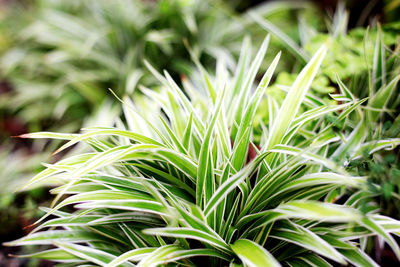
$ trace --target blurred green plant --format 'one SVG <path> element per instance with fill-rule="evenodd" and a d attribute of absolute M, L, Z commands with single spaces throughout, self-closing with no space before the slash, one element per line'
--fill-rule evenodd
<path fill-rule="evenodd" d="M 399 25 L 398 16 L 400 9 L 400 1 L 398 0 L 385 0 L 384 3 L 385 3 L 384 8 L 384 13 L 386 21 L 393 22 L 394 22 L 398 25 Z"/>
<path fill-rule="evenodd" d="M 390 216 L 398 219 L 399 217 L 398 211 L 400 210 L 400 176 L 399 161 L 396 155 L 399 153 L 393 152 L 395 153 L 375 154 L 372 157 L 367 154 L 358 160 L 356 160 L 350 164 L 350 170 L 361 175 L 368 176 L 369 178 L 369 183 L 370 191 L 376 196 L 379 207 L 382 212 Z M 377 186 L 378 183 L 381 186 Z"/>
<path fill-rule="evenodd" d="M 16 9 L 6 17 L 12 19 L 16 17 L 31 18 L 17 31 L 12 26 L 8 31 L 13 33 L 12 47 L 4 52 L 1 61 L 2 77 L 13 84 L 14 91 L 10 93 L 8 98 L 4 97 L 2 104 L 14 111 L 29 124 L 31 130 L 40 130 L 48 124 L 48 119 L 70 124 L 70 130 L 79 129 L 84 118 L 100 105 L 106 96 L 111 96 L 106 88 L 120 92 L 133 93 L 138 81 L 149 86 L 155 81 L 143 67 L 143 58 L 162 68 L 168 68 L 174 77 L 181 74 L 190 74 L 189 59 L 183 40 L 187 41 L 197 55 L 202 55 L 202 61 L 206 62 L 218 54 L 224 54 L 233 61 L 231 52 L 239 49 L 243 28 L 228 7 L 219 2 L 187 0 L 157 1 L 124 0 L 110 1 L 74 1 L 70 2 L 49 0 L 38 0 L 26 10 Z M 9 25 L 6 18 L 3 23 Z"/>

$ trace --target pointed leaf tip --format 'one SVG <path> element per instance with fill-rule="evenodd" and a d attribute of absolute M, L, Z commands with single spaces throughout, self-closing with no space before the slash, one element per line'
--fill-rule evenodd
<path fill-rule="evenodd" d="M 32 138 L 32 135 L 28 133 L 19 135 L 13 136 L 10 137 L 14 138 Z"/>

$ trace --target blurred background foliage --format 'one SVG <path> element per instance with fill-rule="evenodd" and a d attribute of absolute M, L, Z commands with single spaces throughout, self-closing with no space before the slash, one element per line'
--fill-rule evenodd
<path fill-rule="evenodd" d="M 10 138 L 27 132 L 42 131 L 75 132 L 85 126 L 110 126 L 120 112 L 119 102 L 110 90 L 120 97 L 127 95 L 139 98 L 141 93 L 136 89 L 138 84 L 152 88 L 156 82 L 144 65 L 144 59 L 161 71 L 165 69 L 176 79 L 195 76 L 193 59 L 197 60 L 211 72 L 215 69 L 215 57 L 223 58 L 229 68 L 236 61 L 242 40 L 248 34 L 257 48 L 268 31 L 273 35 L 265 64 L 279 51 L 283 51 L 273 84 L 265 93 L 284 98 L 285 90 L 294 80 L 297 73 L 321 44 L 330 38 L 331 45 L 320 74 L 312 85 L 313 94 L 319 96 L 321 101 L 330 101 L 326 93 L 338 93 L 337 75 L 357 98 L 369 97 L 371 90 L 378 90 L 384 82 L 371 83 L 371 70 L 376 52 L 377 40 L 381 40 L 386 73 L 382 76 L 389 81 L 395 79 L 399 72 L 400 0 L 342 1 L 328 0 L 309 2 L 304 1 L 184 0 L 81 0 L 71 1 L 49 0 L 2 0 L 0 4 L 0 190 L 1 240 L 9 240 L 24 235 L 22 228 L 28 226 L 40 213 L 37 208 L 48 200 L 47 190 L 39 189 L 18 194 L 12 193 L 36 172 L 41 169 L 40 162 L 55 162 L 49 155 L 59 143 L 40 141 L 34 142 Z M 398 151 L 367 154 L 348 166 L 355 175 L 368 175 L 371 180 L 371 194 L 385 214 L 399 218 L 400 168 Z M 376 123 L 370 125 L 366 135 L 376 134 L 386 138 L 400 137 L 399 96 L 399 88 L 396 84 L 389 104 L 390 110 L 384 110 Z M 263 109 L 258 111 L 256 123 L 258 138 L 262 138 L 263 124 L 268 125 L 268 98 L 264 98 Z M 382 38 L 378 38 L 378 22 L 382 24 Z M 40 262 L 22 263 L 14 263 L 35 266 Z M 5 256 L 2 250 L 1 262 Z M 338 126 L 338 131 L 346 130 Z M 382 185 L 377 189 L 374 184 Z"/>

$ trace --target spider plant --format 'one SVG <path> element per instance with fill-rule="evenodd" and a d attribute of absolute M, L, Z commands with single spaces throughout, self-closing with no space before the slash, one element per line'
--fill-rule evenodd
<path fill-rule="evenodd" d="M 342 165 L 325 157 L 330 144 L 341 142 L 331 137 L 333 126 L 345 119 L 366 100 L 346 99 L 340 104 L 325 105 L 309 94 L 309 86 L 316 75 L 328 48 L 328 42 L 322 46 L 298 75 L 280 106 L 270 106 L 271 121 L 260 143 L 253 143 L 253 119 L 270 81 L 281 55 L 276 55 L 258 85 L 254 87 L 256 73 L 267 51 L 269 36 L 251 61 L 250 39 L 244 40 L 238 65 L 233 74 L 228 70 L 223 60 L 218 60 L 215 77 L 199 65 L 202 82 L 182 80 L 188 96 L 184 94 L 168 73 L 160 74 L 148 63 L 148 67 L 160 81 L 160 86 L 152 90 L 142 86 L 144 96 L 133 101 L 126 97 L 122 99 L 126 125 L 120 120 L 116 121 L 117 128 L 86 128 L 82 134 L 69 134 L 42 132 L 21 136 L 32 138 L 52 138 L 69 140 L 56 153 L 79 142 L 89 144 L 91 151 L 73 156 L 50 165 L 27 184 L 26 188 L 44 184 L 59 185 L 51 191 L 56 195 L 53 205 L 37 223 L 37 228 L 29 235 L 5 245 L 54 245 L 52 248 L 21 257 L 44 258 L 70 265 L 91 264 L 106 266 L 155 266 L 162 264 L 193 266 L 199 265 L 220 266 L 278 266 L 282 264 L 304 266 L 331 266 L 334 262 L 359 266 L 377 266 L 369 256 L 363 252 L 365 238 L 377 234 L 391 246 L 396 255 L 400 257 L 400 250 L 392 235 L 398 233 L 400 226 L 398 221 L 378 214 L 375 209 L 362 214 L 358 205 L 363 195 L 358 193 L 366 186 L 366 177 L 350 176 Z M 326 123 L 325 115 L 337 114 L 336 123 Z M 342 193 L 340 202 L 332 198 L 339 189 Z M 307 112 L 299 112 L 301 106 L 309 108 Z"/>

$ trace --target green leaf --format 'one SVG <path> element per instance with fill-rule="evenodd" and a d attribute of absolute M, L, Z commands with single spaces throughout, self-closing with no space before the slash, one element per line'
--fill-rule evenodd
<path fill-rule="evenodd" d="M 368 217 L 364 217 L 362 220 L 362 225 L 368 229 L 375 234 L 376 234 L 383 238 L 393 250 L 396 255 L 399 260 L 400 258 L 400 249 L 398 244 L 397 243 L 390 234 L 387 233 L 383 227 L 376 223 L 373 219 Z"/>
<path fill-rule="evenodd" d="M 382 150 L 380 149 L 393 150 L 396 146 L 400 145 L 400 138 L 393 138 L 391 139 L 386 139 L 367 142 L 361 145 L 354 154 L 353 159 L 356 159 L 362 157 L 364 152 L 367 152 L 368 154 L 372 154 L 377 151 Z"/>
<path fill-rule="evenodd" d="M 78 134 L 63 133 L 45 132 L 35 132 L 37 133 L 33 133 L 23 134 L 16 137 L 23 138 L 33 138 L 38 139 L 42 138 L 47 139 L 53 139 L 70 140 L 79 136 Z"/>
<path fill-rule="evenodd" d="M 174 227 L 166 227 L 164 228 L 158 228 L 144 229 L 144 233 L 152 235 L 157 235 L 169 237 L 182 238 L 194 239 L 211 245 L 221 250 L 230 254 L 231 251 L 228 245 L 218 235 L 217 237 L 209 234 L 203 231 L 198 230 L 189 228 L 182 227 L 178 228 Z"/>
<path fill-rule="evenodd" d="M 55 152 L 53 153 L 55 154 L 70 147 L 78 142 L 86 140 L 92 137 L 100 136 L 104 135 L 107 136 L 114 135 L 123 137 L 127 137 L 135 141 L 142 142 L 140 143 L 152 144 L 162 146 L 160 143 L 152 139 L 142 135 L 135 133 L 132 132 L 109 128 L 110 129 L 101 129 L 89 132 L 81 135 L 77 135 L 72 139 L 61 147 Z"/>
<path fill-rule="evenodd" d="M 246 265 L 251 267 L 270 266 L 281 266 L 275 258 L 266 250 L 261 246 L 254 242 L 246 239 L 240 239 L 234 242 L 236 243 L 231 244 L 231 248 L 242 261 Z"/>
<path fill-rule="evenodd" d="M 108 264 L 107 263 L 106 267 L 115 267 L 125 262 L 130 261 L 139 261 L 141 260 L 149 254 L 156 250 L 155 248 L 139 248 L 124 253 L 116 258 Z"/>
<path fill-rule="evenodd" d="M 292 53 L 297 57 L 304 62 L 306 62 L 309 60 L 309 56 L 304 49 L 297 45 L 294 40 L 293 40 L 281 30 L 276 26 L 264 18 L 263 18 L 255 12 L 254 11 L 250 11 L 249 13 L 248 11 L 249 16 L 254 20 L 264 29 L 271 33 L 277 37 L 282 40 L 283 44 L 287 46 Z"/>
<path fill-rule="evenodd" d="M 270 236 L 287 242 L 292 243 L 310 250 L 316 253 L 331 259 L 335 261 L 340 263 L 345 264 L 344 257 L 332 246 L 324 240 L 314 233 L 304 227 L 293 223 L 285 224 L 285 228 L 281 228 L 275 229 L 271 232 Z"/>
<path fill-rule="evenodd" d="M 48 260 L 59 262 L 66 262 L 64 263 L 72 262 L 77 263 L 86 261 L 81 258 L 76 256 L 61 249 L 49 249 L 51 250 L 47 250 L 31 254 L 21 255 L 17 255 L 17 257 L 24 258 L 35 258 L 39 259 Z"/>
<path fill-rule="evenodd" d="M 375 267 L 380 266 L 374 262 L 366 253 L 361 250 L 357 248 L 353 249 L 338 249 L 338 250 L 348 261 L 356 266 Z"/>
<path fill-rule="evenodd" d="M 103 266 L 112 261 L 115 257 L 115 256 L 109 253 L 96 249 L 86 246 L 79 245 L 75 244 L 66 243 L 54 242 L 55 245 L 60 248 L 71 254 L 88 261 L 97 264 L 101 266 Z M 134 266 L 133 264 L 126 262 L 121 265 L 124 266 Z"/>
<path fill-rule="evenodd" d="M 319 68 L 326 53 L 328 48 L 328 44 L 326 43 L 318 50 L 310 61 L 303 69 L 297 77 L 295 81 L 291 87 L 277 115 L 271 128 L 267 144 L 265 146 L 265 150 L 272 148 L 275 144 L 280 144 L 289 127 L 297 113 L 302 102 Z"/>
<path fill-rule="evenodd" d="M 275 210 L 277 212 L 282 213 L 284 217 L 291 218 L 295 218 L 313 220 L 317 220 L 331 222 L 350 222 L 354 221 L 357 222 L 361 220 L 362 216 L 358 210 L 341 205 L 308 200 L 297 200 L 295 201 L 291 201 L 284 204 L 279 205 Z"/>
<path fill-rule="evenodd" d="M 92 242 L 90 241 L 106 242 L 102 236 L 98 234 L 92 232 L 80 230 L 50 230 L 48 231 L 35 233 L 22 238 L 16 240 L 4 243 L 5 246 L 11 246 L 34 245 L 38 245 L 51 244 L 56 241 L 69 242 L 77 242 L 75 243 L 84 242 Z"/>

